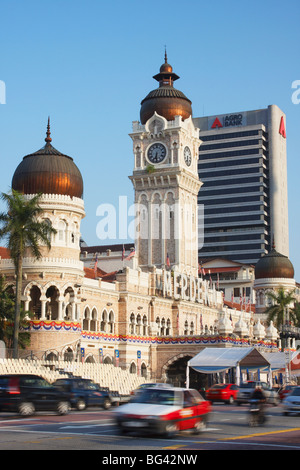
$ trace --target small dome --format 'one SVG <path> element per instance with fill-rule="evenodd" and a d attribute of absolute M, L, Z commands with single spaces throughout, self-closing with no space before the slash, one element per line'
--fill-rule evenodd
<path fill-rule="evenodd" d="M 260 323 L 260 319 L 258 319 L 258 322 L 254 325 L 253 330 L 253 334 L 255 337 L 259 339 L 263 339 L 265 336 L 265 330 L 264 326 Z"/>
<path fill-rule="evenodd" d="M 47 134 L 45 146 L 36 152 L 25 156 L 15 171 L 12 181 L 12 188 L 23 194 L 36 194 L 40 193 L 47 194 L 58 194 L 67 195 L 74 197 L 82 198 L 83 194 L 83 181 L 81 173 L 71 157 L 63 154 L 54 148 L 51 144 L 49 119 L 48 121 Z"/>
<path fill-rule="evenodd" d="M 179 76 L 174 73 L 170 63 L 168 65 L 166 53 L 165 56 L 165 63 L 160 68 L 160 73 L 152 77 L 159 82 L 159 88 L 151 91 L 141 102 L 140 119 L 141 124 L 145 124 L 149 118 L 151 118 L 155 111 L 169 121 L 174 119 L 176 115 L 180 115 L 184 120 L 192 115 L 192 110 L 191 101 L 180 91 L 174 88 L 173 84 L 175 80 L 179 79 Z"/>
<path fill-rule="evenodd" d="M 255 267 L 255 279 L 274 278 L 281 278 L 294 279 L 294 268 L 291 262 L 288 257 L 277 252 L 274 246 L 270 253 L 263 256 L 257 263 Z"/>
<path fill-rule="evenodd" d="M 277 340 L 278 336 L 278 331 L 274 326 L 273 321 L 271 321 L 269 326 L 266 331 L 266 338 L 270 340 Z"/>

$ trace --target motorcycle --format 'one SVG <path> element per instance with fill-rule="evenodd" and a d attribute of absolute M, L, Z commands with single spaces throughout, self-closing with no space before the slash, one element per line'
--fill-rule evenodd
<path fill-rule="evenodd" d="M 261 426 L 266 422 L 266 418 L 264 410 L 264 402 L 257 400 L 252 399 L 250 402 L 249 415 L 249 426 L 252 427 L 257 426 Z"/>

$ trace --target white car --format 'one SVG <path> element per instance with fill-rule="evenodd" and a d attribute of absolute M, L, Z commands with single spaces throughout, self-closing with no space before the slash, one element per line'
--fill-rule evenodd
<path fill-rule="evenodd" d="M 282 402 L 283 410 L 284 408 L 283 414 L 287 416 L 291 413 L 300 413 L 300 386 L 296 386 L 298 387 L 293 388 L 291 392 L 289 394 Z"/>
<path fill-rule="evenodd" d="M 172 437 L 179 431 L 190 430 L 197 434 L 206 428 L 208 418 L 211 411 L 211 405 L 209 401 L 204 400 L 197 390 L 175 387 L 152 387 L 148 388 L 143 388 L 136 394 L 132 398 L 129 403 L 119 407 L 114 412 L 115 421 L 121 433 L 132 432 L 154 434 L 163 434 Z"/>

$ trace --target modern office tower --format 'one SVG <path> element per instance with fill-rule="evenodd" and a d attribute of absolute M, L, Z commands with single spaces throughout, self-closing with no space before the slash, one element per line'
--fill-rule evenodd
<path fill-rule="evenodd" d="M 287 256 L 289 255 L 288 223 L 287 171 L 285 114 L 274 104 L 265 109 L 197 118 L 193 119 L 196 127 L 200 128 L 200 138 L 202 142 L 200 146 L 198 168 L 200 179 L 203 183 L 198 196 L 198 205 L 204 208 L 204 225 L 199 220 L 199 260 L 220 257 L 248 264 L 256 263 L 260 257 L 271 250 L 273 241 L 277 251 Z"/>

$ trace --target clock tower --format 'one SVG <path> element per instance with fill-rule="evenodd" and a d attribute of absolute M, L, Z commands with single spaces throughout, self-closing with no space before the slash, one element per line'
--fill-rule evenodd
<path fill-rule="evenodd" d="M 183 93 L 173 87 L 173 82 L 179 78 L 168 63 L 166 54 L 165 61 L 158 74 L 153 77 L 159 82 L 159 88 L 150 92 L 141 103 L 140 121 L 134 121 L 131 136 L 133 142 L 134 162 L 133 174 L 129 177 L 134 185 L 136 214 L 136 243 L 137 262 L 142 270 L 147 270 L 154 266 L 158 268 L 175 269 L 180 272 L 197 276 L 198 270 L 198 209 L 197 198 L 201 183 L 199 179 L 197 166 L 200 142 L 199 129 L 195 127 L 192 118 L 191 102 Z"/>

